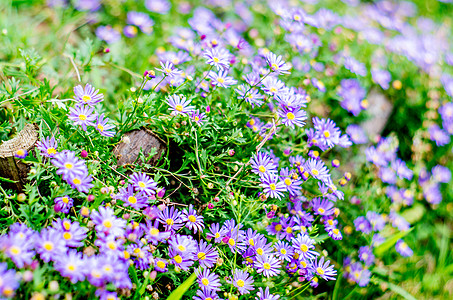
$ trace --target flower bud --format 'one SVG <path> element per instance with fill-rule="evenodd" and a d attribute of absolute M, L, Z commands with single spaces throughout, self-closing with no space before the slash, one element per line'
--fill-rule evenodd
<path fill-rule="evenodd" d="M 86 150 L 82 150 L 80 155 L 81 155 L 82 158 L 86 158 L 88 156 L 88 152 Z"/>

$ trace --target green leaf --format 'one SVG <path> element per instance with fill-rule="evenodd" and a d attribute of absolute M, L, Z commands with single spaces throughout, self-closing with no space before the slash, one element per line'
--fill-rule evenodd
<path fill-rule="evenodd" d="M 129 275 L 130 275 L 133 282 L 134 283 L 138 286 L 139 284 L 137 274 L 135 269 L 133 265 L 132 265 L 130 266 L 129 267 Z"/>
<path fill-rule="evenodd" d="M 391 247 L 395 245 L 398 240 L 401 239 L 413 230 L 413 228 L 409 229 L 411 230 L 399 232 L 389 237 L 381 244 L 374 249 L 374 253 L 375 255 L 380 257 L 384 255 Z"/>
<path fill-rule="evenodd" d="M 184 295 L 194 282 L 196 278 L 196 274 L 195 273 L 191 273 L 193 274 L 183 282 L 178 288 L 173 291 L 167 299 L 168 300 L 177 300 L 181 299 L 183 295 Z"/>
<path fill-rule="evenodd" d="M 408 292 L 402 288 L 392 283 L 380 280 L 379 282 L 387 284 L 390 290 L 407 300 L 418 300 Z"/>

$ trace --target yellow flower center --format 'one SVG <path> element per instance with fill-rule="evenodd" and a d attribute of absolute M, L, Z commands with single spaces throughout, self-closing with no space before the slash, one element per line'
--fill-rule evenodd
<path fill-rule="evenodd" d="M 329 138 L 331 134 L 330 133 L 330 132 L 326 130 L 326 131 L 323 132 L 325 138 Z"/>
<path fill-rule="evenodd" d="M 85 121 L 87 118 L 87 116 L 83 114 L 81 114 L 80 113 L 79 118 L 81 121 Z"/>
<path fill-rule="evenodd" d="M 195 122 L 198 122 L 200 120 L 198 116 L 195 116 L 194 119 Z"/>
<path fill-rule="evenodd" d="M 169 218 L 166 220 L 166 224 L 171 226 L 171 225 L 175 224 L 174 223 L 173 219 Z"/>
<path fill-rule="evenodd" d="M 67 267 L 67 271 L 68 270 L 72 272 L 74 272 L 76 269 L 75 265 L 71 264 L 70 263 Z"/>
<path fill-rule="evenodd" d="M 258 255 L 263 255 L 264 252 L 262 248 L 258 248 L 256 251 Z"/>
<path fill-rule="evenodd" d="M 79 178 L 75 177 L 73 180 L 73 182 L 76 186 L 77 185 L 81 184 L 81 180 Z"/>
<path fill-rule="evenodd" d="M 107 243 L 108 248 L 112 250 L 115 250 L 117 248 L 115 243 L 111 241 Z"/>
<path fill-rule="evenodd" d="M 234 246 L 236 242 L 235 243 L 234 239 L 230 238 L 228 242 L 231 246 Z"/>
<path fill-rule="evenodd" d="M 253 239 L 249 239 L 249 244 L 252 246 L 256 245 L 255 244 Z"/>
<path fill-rule="evenodd" d="M 146 186 L 146 184 L 144 182 L 140 181 L 139 180 L 138 184 L 140 188 L 145 188 Z"/>
<path fill-rule="evenodd" d="M 225 79 L 221 77 L 217 78 L 217 81 L 220 83 L 224 83 L 225 81 Z"/>
<path fill-rule="evenodd" d="M 16 154 L 19 156 L 23 156 L 25 153 L 26 152 L 22 149 L 20 149 L 16 151 Z"/>
<path fill-rule="evenodd" d="M 312 174 L 316 176 L 319 175 L 319 171 L 317 169 L 313 169 L 312 172 Z"/>
<path fill-rule="evenodd" d="M 220 238 L 220 233 L 217 232 L 215 235 L 215 238 Z"/>
<path fill-rule="evenodd" d="M 175 109 L 180 112 L 183 110 L 183 106 L 180 104 L 179 104 L 175 106 Z"/>
<path fill-rule="evenodd" d="M 307 252 L 308 250 L 308 246 L 306 244 L 302 244 L 300 247 L 300 250 L 303 252 Z"/>
<path fill-rule="evenodd" d="M 14 255 L 19 255 L 21 253 L 21 249 L 20 248 L 16 246 L 12 246 L 10 249 L 10 253 Z"/>
<path fill-rule="evenodd" d="M 3 295 L 7 297 L 11 297 L 12 296 L 14 291 L 13 290 L 12 288 L 8 287 L 4 287 L 3 290 Z"/>
<path fill-rule="evenodd" d="M 206 254 L 203 252 L 199 252 L 197 255 L 198 259 L 202 260 L 206 259 Z"/>
<path fill-rule="evenodd" d="M 273 183 L 272 182 L 269 186 L 271 190 L 276 190 L 276 185 Z"/>
<path fill-rule="evenodd" d="M 216 63 L 217 63 L 221 60 L 219 58 L 215 57 L 213 57 L 213 61 Z"/>
<path fill-rule="evenodd" d="M 164 261 L 158 261 L 157 264 L 158 267 L 162 269 L 165 268 L 166 265 Z"/>
<path fill-rule="evenodd" d="M 51 155 L 56 154 L 56 149 L 54 148 L 48 148 L 47 151 L 48 154 Z"/>
<path fill-rule="evenodd" d="M 339 229 L 333 229 L 333 233 L 336 235 L 339 234 Z"/>
<path fill-rule="evenodd" d="M 286 255 L 287 252 L 286 249 L 282 248 L 280 251 L 281 254 Z"/>
<path fill-rule="evenodd" d="M 103 226 L 107 228 L 111 228 L 113 224 L 112 223 L 110 220 L 104 220 L 102 224 L 103 224 Z"/>
<path fill-rule="evenodd" d="M 86 103 L 90 101 L 92 99 L 91 96 L 87 95 L 85 95 L 82 97 L 82 101 Z"/>
<path fill-rule="evenodd" d="M 246 284 L 245 283 L 242 279 L 240 279 L 236 281 L 237 286 L 242 287 Z"/>
<path fill-rule="evenodd" d="M 128 202 L 132 204 L 138 203 L 137 202 L 137 201 L 136 197 L 132 196 L 129 196 L 128 198 Z"/>
<path fill-rule="evenodd" d="M 275 230 L 278 232 L 282 230 L 282 225 L 281 224 L 277 224 L 275 227 Z"/>
<path fill-rule="evenodd" d="M 67 221 L 64 221 L 63 224 L 63 228 L 64 226 L 65 230 L 69 230 L 71 226 L 71 223 Z"/>
<path fill-rule="evenodd" d="M 159 230 L 156 228 L 152 228 L 150 231 L 150 235 L 155 236 L 157 236 L 159 234 Z"/>
<path fill-rule="evenodd" d="M 267 270 L 271 269 L 271 265 L 270 264 L 266 262 L 266 263 L 263 264 L 263 268 L 266 270 Z"/>
<path fill-rule="evenodd" d="M 295 115 L 291 112 L 288 112 L 287 115 L 286 115 L 289 120 L 294 120 L 295 119 Z"/>
<path fill-rule="evenodd" d="M 71 169 L 74 167 L 73 164 L 69 163 L 65 163 L 64 166 L 65 168 L 70 170 Z"/>
<path fill-rule="evenodd" d="M 67 240 L 71 239 L 72 238 L 72 234 L 70 232 L 66 232 L 63 234 L 63 238 Z"/>
<path fill-rule="evenodd" d="M 194 215 L 190 215 L 188 218 L 190 222 L 194 223 L 196 221 L 196 217 Z"/>
<path fill-rule="evenodd" d="M 325 210 L 321 207 L 319 207 L 318 210 L 319 213 L 321 214 L 325 213 Z"/>
<path fill-rule="evenodd" d="M 68 204 L 69 200 L 69 198 L 67 197 L 62 197 L 62 202 L 65 202 L 63 203 Z"/>
<path fill-rule="evenodd" d="M 207 278 L 203 278 L 201 281 L 204 286 L 208 286 L 209 284 L 209 280 Z"/>
<path fill-rule="evenodd" d="M 182 245 L 179 245 L 177 248 L 181 251 L 183 252 L 186 251 L 186 247 Z"/>
<path fill-rule="evenodd" d="M 104 132 L 104 126 L 102 124 L 98 124 L 97 127 L 98 130 L 102 132 L 103 130 Z"/>
<path fill-rule="evenodd" d="M 293 231 L 293 229 L 291 227 L 287 227 L 286 230 L 287 233 L 292 233 Z"/>
<path fill-rule="evenodd" d="M 323 275 L 325 273 L 323 269 L 319 267 L 316 269 L 316 270 L 319 275 Z"/>
<path fill-rule="evenodd" d="M 258 170 L 263 173 L 266 172 L 266 168 L 262 165 L 260 166 L 259 166 Z"/>
<path fill-rule="evenodd" d="M 290 186 L 292 183 L 291 179 L 287 178 L 284 180 L 284 183 L 288 186 Z"/>
<path fill-rule="evenodd" d="M 52 243 L 48 241 L 43 243 L 43 248 L 48 251 L 50 251 L 54 249 L 54 247 L 53 243 Z"/>

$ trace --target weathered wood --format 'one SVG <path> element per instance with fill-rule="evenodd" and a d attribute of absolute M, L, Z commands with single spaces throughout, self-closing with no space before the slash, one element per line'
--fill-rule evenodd
<path fill-rule="evenodd" d="M 26 181 L 28 170 L 28 166 L 19 160 L 17 160 L 14 156 L 17 150 L 23 149 L 29 151 L 34 147 L 38 139 L 39 133 L 33 124 L 27 124 L 15 137 L 7 141 L 4 141 L 0 146 L 0 176 L 14 181 L 14 183 L 1 181 L 0 184 L 5 188 L 14 189 L 18 191 L 22 191 Z"/>
<path fill-rule="evenodd" d="M 151 154 L 152 149 L 156 148 L 157 152 L 149 162 L 151 165 L 155 165 L 157 161 L 167 149 L 167 145 L 156 135 L 150 130 L 146 128 L 143 128 L 135 130 L 126 133 L 123 137 L 122 141 L 115 147 L 114 152 L 118 160 L 117 165 L 122 166 L 126 164 L 130 164 L 139 163 L 138 158 L 141 149 L 146 158 L 150 152 Z"/>
<path fill-rule="evenodd" d="M 361 125 L 365 131 L 372 141 L 374 141 L 376 137 L 380 135 L 384 129 L 391 114 L 393 109 L 392 103 L 388 100 L 384 94 L 373 88 L 369 93 L 367 97 L 369 104 L 367 111 L 370 116 L 370 118 L 364 122 Z"/>

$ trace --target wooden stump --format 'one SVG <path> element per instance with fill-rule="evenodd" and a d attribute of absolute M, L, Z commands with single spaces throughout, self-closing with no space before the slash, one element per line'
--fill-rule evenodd
<path fill-rule="evenodd" d="M 15 158 L 16 151 L 22 149 L 29 151 L 34 147 L 38 139 L 39 134 L 35 126 L 31 124 L 27 124 L 15 137 L 7 141 L 4 141 L 0 146 L 0 176 L 14 181 L 14 183 L 1 181 L 1 186 L 8 189 L 14 189 L 18 191 L 22 191 L 26 182 L 27 175 L 29 167 L 26 164 Z"/>
<path fill-rule="evenodd" d="M 116 155 L 118 160 L 117 165 L 122 166 L 128 164 L 140 163 L 137 161 L 140 151 L 147 157 L 149 153 L 151 153 L 152 149 L 156 148 L 157 152 L 151 159 L 149 162 L 151 165 L 155 165 L 159 159 L 167 149 L 167 145 L 156 135 L 150 130 L 146 128 L 143 128 L 135 130 L 126 133 L 123 137 L 121 143 L 116 146 L 114 150 L 114 154 Z"/>

